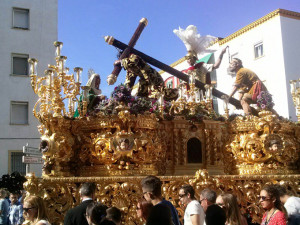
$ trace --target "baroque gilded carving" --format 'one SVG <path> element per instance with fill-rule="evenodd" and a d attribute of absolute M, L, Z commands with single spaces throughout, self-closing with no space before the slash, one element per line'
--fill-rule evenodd
<path fill-rule="evenodd" d="M 69 75 L 64 65 L 66 58 L 59 53 L 56 58 L 56 66 L 50 65 L 45 77 L 38 78 L 35 69 L 31 69 L 31 85 L 39 98 L 33 110 L 33 114 L 41 123 L 38 127 L 41 137 L 40 148 L 43 154 L 44 163 L 42 180 L 30 174 L 24 187 L 30 195 L 38 195 L 44 198 L 50 211 L 51 221 L 55 225 L 61 223 L 67 210 L 79 204 L 80 200 L 78 190 L 82 182 L 95 182 L 97 186 L 96 199 L 109 206 L 115 206 L 123 210 L 123 224 L 143 224 L 136 216 L 136 203 L 142 196 L 140 181 L 145 175 L 158 175 L 163 182 L 162 188 L 164 197 L 175 205 L 182 218 L 185 210 L 179 203 L 178 192 L 181 185 L 189 183 L 195 188 L 197 197 L 203 189 L 209 187 L 219 192 L 234 192 L 237 196 L 244 212 L 250 214 L 255 222 L 259 222 L 262 213 L 257 196 L 264 183 L 282 183 L 295 193 L 299 193 L 300 184 L 299 180 L 300 128 L 298 124 L 283 119 L 271 111 L 260 111 L 258 116 L 239 116 L 232 120 L 219 117 L 213 112 L 211 94 L 212 86 L 208 86 L 206 100 L 191 93 L 192 99 L 188 104 L 182 99 L 173 103 L 169 110 L 173 115 L 167 115 L 164 111 L 162 95 L 158 112 L 131 113 L 129 106 L 122 101 L 115 102 L 113 113 L 107 114 L 100 110 L 87 115 L 87 103 L 83 100 L 81 105 L 78 97 L 81 84 L 79 80 L 81 68 L 75 67 L 76 83 L 73 74 Z M 202 154 L 200 162 L 190 163 L 188 159 L 188 142 L 193 139 L 197 141 L 193 146 L 193 154 Z M 74 117 L 75 103 L 80 103 L 78 108 L 79 117 Z M 59 51 L 62 43 L 56 41 L 55 45 Z M 31 59 L 31 67 L 36 65 L 37 60 Z M 69 109 L 65 108 L 65 100 L 69 100 Z M 170 176 L 175 174 L 184 174 L 181 176 Z M 200 167 L 208 170 L 199 170 Z"/>
<path fill-rule="evenodd" d="M 278 116 L 269 111 L 263 111 L 259 113 L 259 117 L 248 116 L 247 118 L 237 117 L 231 124 L 230 131 L 231 131 L 229 139 L 225 147 L 226 151 L 232 155 L 233 159 L 232 159 L 236 164 L 235 170 L 240 174 L 289 174 L 298 172 L 296 163 L 299 159 L 299 144 L 298 137 L 294 135 L 297 125 L 284 120 L 280 121 Z"/>
<path fill-rule="evenodd" d="M 110 206 L 115 206 L 122 210 L 123 224 L 142 224 L 136 213 L 136 206 L 138 201 L 142 196 L 142 192 L 140 184 L 142 176 L 112 177 L 80 177 L 58 178 L 48 178 L 40 179 L 31 174 L 25 184 L 28 195 L 38 195 L 44 198 L 50 212 L 51 224 L 61 224 L 65 214 L 68 209 L 80 204 L 79 193 L 80 184 L 86 182 L 95 182 L 97 187 L 96 192 L 96 200 Z M 204 188 L 210 188 L 214 190 L 219 194 L 223 192 L 228 192 L 235 193 L 242 208 L 242 213 L 249 213 L 252 217 L 254 222 L 260 222 L 263 211 L 259 206 L 259 201 L 258 197 L 261 189 L 266 183 L 278 183 L 284 185 L 296 195 L 300 193 L 300 175 L 220 175 L 210 176 L 206 170 L 198 170 L 194 176 L 162 176 L 158 177 L 163 181 L 162 190 L 164 198 L 172 202 L 175 206 L 182 218 L 184 214 L 184 206 L 180 204 L 178 194 L 180 187 L 184 184 L 190 184 L 194 187 L 197 199 Z"/>

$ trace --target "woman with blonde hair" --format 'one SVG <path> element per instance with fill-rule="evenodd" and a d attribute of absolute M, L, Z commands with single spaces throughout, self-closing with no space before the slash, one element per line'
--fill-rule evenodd
<path fill-rule="evenodd" d="M 242 216 L 239 208 L 236 196 L 232 194 L 228 193 L 224 193 L 219 195 L 216 200 L 216 204 L 218 205 L 225 210 L 226 214 L 226 225 L 247 225 L 247 223 L 246 218 Z"/>
<path fill-rule="evenodd" d="M 28 224 L 28 221 L 30 225 L 50 225 L 50 223 L 48 221 L 48 217 L 46 209 L 44 202 L 42 198 L 37 196 L 29 196 L 25 198 L 23 206 L 23 214 L 26 221 L 22 224 Z"/>

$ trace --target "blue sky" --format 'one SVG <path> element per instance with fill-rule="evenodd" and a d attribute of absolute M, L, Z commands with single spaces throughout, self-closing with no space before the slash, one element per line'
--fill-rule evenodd
<path fill-rule="evenodd" d="M 114 86 L 124 82 L 125 78 L 125 71 L 121 72 L 115 85 L 111 86 L 107 85 L 106 79 L 113 69 L 113 63 L 116 59 L 117 50 L 113 47 L 104 42 L 103 36 L 110 35 L 123 42 L 128 43 L 138 24 L 140 19 L 144 17 L 148 19 L 148 26 L 145 28 L 138 41 L 135 48 L 167 64 L 171 64 L 185 55 L 186 51 L 185 47 L 179 38 L 173 33 L 173 29 L 178 29 L 179 26 L 185 28 L 189 25 L 195 25 L 201 35 L 205 35 L 209 34 L 218 37 L 225 37 L 231 34 L 252 22 L 279 8 L 300 12 L 300 0 L 206 0 L 208 1 L 198 0 L 113 0 L 106 1 L 100 0 L 58 0 L 58 40 L 64 43 L 62 54 L 68 57 L 67 66 L 71 68 L 78 66 L 83 68 L 82 81 L 84 85 L 87 81 L 87 72 L 89 68 L 93 68 L 96 72 L 100 74 L 102 80 L 101 87 L 103 94 L 109 96 Z"/>

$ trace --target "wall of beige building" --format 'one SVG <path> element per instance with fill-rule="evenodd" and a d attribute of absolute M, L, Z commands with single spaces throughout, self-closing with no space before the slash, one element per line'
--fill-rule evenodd
<path fill-rule="evenodd" d="M 55 49 L 52 43 L 57 40 L 57 21 L 58 19 L 57 0 L 49 0 L 45 1 L 35 0 L 5 0 L 0 2 L 0 43 L 0 75 L 1 79 L 0 86 L 0 99 L 1 103 L 0 118 L 0 166 L 0 176 L 11 172 L 11 152 L 20 152 L 26 143 L 33 147 L 39 147 L 40 137 L 39 133 L 37 129 L 38 122 L 31 112 L 38 98 L 31 89 L 29 74 L 19 75 L 13 75 L 13 56 L 17 55 L 26 56 L 30 58 L 36 58 L 39 60 L 38 67 L 38 74 L 42 77 L 48 64 L 54 63 Z M 21 102 L 28 104 L 28 124 L 12 125 L 12 114 L 18 117 L 18 113 L 12 111 L 12 104 Z M 17 19 L 21 19 L 26 18 L 24 23 L 28 25 L 27 29 L 14 27 Z M 30 169 L 38 175 L 41 175 L 41 165 L 32 165 Z M 14 14 L 18 9 L 22 17 L 14 18 L 19 14 Z M 24 117 L 23 112 L 20 111 L 20 118 Z M 22 13 L 25 12 L 25 17 Z"/>

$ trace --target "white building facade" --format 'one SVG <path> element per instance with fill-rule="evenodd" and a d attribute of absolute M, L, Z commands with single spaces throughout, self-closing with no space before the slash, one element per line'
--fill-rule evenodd
<path fill-rule="evenodd" d="M 289 81 L 299 79 L 300 77 L 300 43 L 298 39 L 300 32 L 300 13 L 278 9 L 261 18 L 236 32 L 221 40 L 216 41 L 209 49 L 219 49 L 210 60 L 209 63 L 214 63 L 223 48 L 229 45 L 229 52 L 225 53 L 220 67 L 211 74 L 212 79 L 217 81 L 216 89 L 230 95 L 235 78 L 227 74 L 227 70 L 229 63 L 229 58 L 238 58 L 242 60 L 244 67 L 254 71 L 264 83 L 272 95 L 275 105 L 274 109 L 282 116 L 296 121 L 296 114 L 291 95 Z M 189 67 L 183 58 L 173 64 L 174 68 L 181 70 Z M 218 100 L 218 107 L 220 115 L 224 113 L 222 100 Z M 230 107 L 230 113 L 242 113 L 242 111 L 235 110 L 234 107 Z M 170 75 L 166 74 L 162 74 L 166 80 Z M 234 96 L 237 98 L 237 94 Z"/>
<path fill-rule="evenodd" d="M 0 97 L 1 101 L 0 120 L 0 177 L 4 174 L 11 173 L 15 171 L 25 174 L 25 164 L 22 163 L 22 148 L 27 142 L 29 146 L 39 148 L 40 136 L 37 129 L 38 123 L 37 119 L 33 116 L 32 111 L 37 99 L 31 87 L 29 73 L 28 58 L 36 58 L 39 60 L 38 67 L 38 74 L 42 75 L 48 64 L 54 63 L 55 49 L 52 43 L 57 40 L 57 24 L 58 17 L 57 0 L 49 0 L 45 1 L 37 0 L 1 0 L 0 5 L 0 75 L 1 79 L 0 86 Z M 41 164 L 30 164 L 30 172 L 35 172 L 37 176 L 41 176 Z"/>

